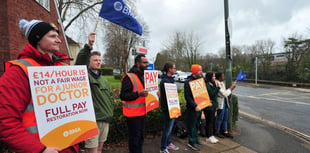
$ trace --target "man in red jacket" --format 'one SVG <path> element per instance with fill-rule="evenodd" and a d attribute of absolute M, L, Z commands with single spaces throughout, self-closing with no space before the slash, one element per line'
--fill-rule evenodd
<path fill-rule="evenodd" d="M 59 38 L 59 33 L 57 27 L 53 24 L 37 20 L 28 21 L 24 20 L 20 20 L 20 26 L 23 35 L 25 35 L 29 42 L 23 50 L 19 53 L 18 58 L 20 60 L 11 61 L 6 63 L 6 72 L 0 77 L 0 141 L 4 142 L 9 148 L 15 152 L 19 153 L 59 153 L 57 152 L 67 153 L 78 152 L 78 145 L 75 145 L 63 150 L 62 151 L 56 148 L 50 148 L 43 145 L 40 141 L 39 137 L 33 109 L 32 100 L 28 79 L 26 66 L 47 66 L 64 65 L 61 63 L 71 58 L 58 52 L 61 41 Z"/>

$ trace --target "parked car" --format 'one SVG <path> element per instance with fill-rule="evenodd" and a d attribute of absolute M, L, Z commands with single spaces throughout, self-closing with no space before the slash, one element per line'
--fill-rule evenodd
<path fill-rule="evenodd" d="M 185 82 L 188 76 L 189 76 L 187 72 L 179 72 L 174 75 L 174 80 L 177 81 L 181 82 Z"/>
<path fill-rule="evenodd" d="M 178 72 L 176 72 L 171 76 L 173 77 L 176 82 L 177 80 Z"/>
<path fill-rule="evenodd" d="M 188 76 L 192 75 L 192 72 L 186 72 Z"/>
<path fill-rule="evenodd" d="M 120 75 L 121 74 L 120 69 L 113 69 L 113 75 Z"/>
<path fill-rule="evenodd" d="M 203 79 L 204 78 L 206 77 L 206 73 L 204 71 L 202 74 Z"/>
<path fill-rule="evenodd" d="M 162 71 L 160 70 L 158 70 L 158 78 L 161 78 L 162 74 Z"/>

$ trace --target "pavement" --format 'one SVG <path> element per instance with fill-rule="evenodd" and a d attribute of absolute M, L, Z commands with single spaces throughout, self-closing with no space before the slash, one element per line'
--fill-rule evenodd
<path fill-rule="evenodd" d="M 202 144 L 200 148 L 200 151 L 194 151 L 187 147 L 188 139 L 187 137 L 182 139 L 172 135 L 172 141 L 175 145 L 179 147 L 179 150 L 169 150 L 170 153 L 223 153 L 256 153 L 256 152 L 237 143 L 232 140 L 234 139 L 227 138 L 222 139 L 220 138 L 216 138 L 220 141 L 219 142 L 215 144 L 211 144 L 210 142 L 206 142 L 206 138 L 200 136 L 200 141 Z M 146 137 L 145 140 L 143 148 L 143 152 L 146 153 L 159 153 L 160 151 L 160 141 L 161 137 Z M 127 145 L 111 146 L 109 146 L 105 145 L 103 151 L 101 152 L 108 153 L 128 153 Z M 238 133 L 238 130 L 233 130 L 232 135 L 236 135 L 233 133 Z"/>

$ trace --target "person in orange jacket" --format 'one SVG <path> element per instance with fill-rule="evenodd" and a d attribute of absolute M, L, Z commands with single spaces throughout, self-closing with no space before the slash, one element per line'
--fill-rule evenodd
<path fill-rule="evenodd" d="M 12 151 L 19 153 L 71 153 L 78 152 L 79 146 L 77 144 L 63 150 L 62 151 L 56 148 L 47 147 L 40 142 L 37 125 L 34 112 L 30 87 L 27 72 L 27 66 L 49 66 L 62 65 L 64 61 L 70 60 L 69 56 L 59 53 L 61 41 L 59 37 L 59 31 L 55 25 L 47 22 L 36 20 L 29 21 L 22 19 L 20 22 L 20 28 L 23 34 L 29 40 L 26 46 L 18 55 L 18 60 L 9 61 L 5 63 L 6 69 L 5 73 L 0 77 L 0 141 L 4 142 Z"/>

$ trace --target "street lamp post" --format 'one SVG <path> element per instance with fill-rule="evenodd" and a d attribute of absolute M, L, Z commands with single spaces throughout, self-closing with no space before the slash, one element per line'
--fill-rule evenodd
<path fill-rule="evenodd" d="M 230 33 L 231 29 L 229 29 L 230 27 L 228 26 L 229 14 L 228 0 L 224 0 L 224 5 L 225 23 L 225 35 L 226 53 L 226 63 L 225 80 L 226 88 L 227 88 L 231 87 L 232 83 L 232 59 L 230 41 Z M 232 125 L 233 121 L 232 118 L 234 110 L 237 106 L 233 104 L 232 100 L 232 96 L 228 96 L 229 100 L 228 103 L 230 104 L 229 117 L 229 121 L 228 119 L 229 125 L 228 129 L 231 131 L 232 129 Z"/>
<path fill-rule="evenodd" d="M 225 35 L 226 53 L 226 66 L 225 77 L 226 87 L 228 87 L 229 88 L 232 84 L 232 62 L 230 40 L 230 35 L 229 31 L 232 29 L 229 30 L 228 24 L 229 16 L 229 9 L 228 0 L 224 0 L 224 5 L 225 23 Z"/>

